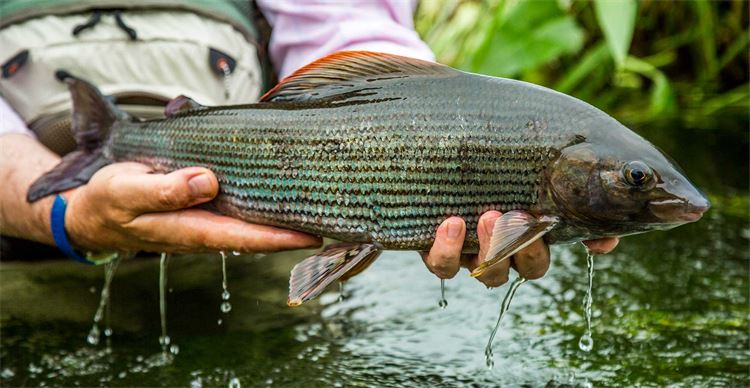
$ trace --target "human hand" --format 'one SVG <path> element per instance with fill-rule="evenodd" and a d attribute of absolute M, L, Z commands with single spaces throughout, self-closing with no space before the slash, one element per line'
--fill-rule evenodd
<path fill-rule="evenodd" d="M 448 279 L 454 277 L 462 265 L 471 271 L 483 262 L 488 251 L 495 222 L 502 214 L 497 211 L 490 211 L 485 213 L 480 217 L 477 228 L 480 250 L 478 255 L 461 255 L 466 229 L 465 221 L 458 217 L 451 217 L 444 221 L 438 229 L 435 241 L 429 253 L 422 253 L 423 260 L 428 269 L 441 279 Z M 476 278 L 489 287 L 497 287 L 507 282 L 509 271 L 511 266 L 523 277 L 530 280 L 541 278 L 548 270 L 550 263 L 549 248 L 543 239 L 539 239 L 517 253 L 509 260 L 504 260 L 488 269 Z M 608 253 L 617 246 L 619 239 L 614 237 L 583 241 L 592 253 L 599 254 Z"/>
<path fill-rule="evenodd" d="M 103 168 L 96 173 L 87 184 L 76 189 L 67 198 L 68 205 L 65 217 L 66 229 L 73 244 L 80 247 L 95 250 L 112 250 L 167 252 L 210 251 L 274 251 L 312 247 L 320 245 L 321 239 L 304 233 L 263 225 L 255 225 L 200 209 L 190 207 L 211 201 L 218 193 L 218 181 L 210 170 L 198 167 L 191 167 L 164 174 L 152 173 L 148 166 L 136 163 L 116 163 Z"/>

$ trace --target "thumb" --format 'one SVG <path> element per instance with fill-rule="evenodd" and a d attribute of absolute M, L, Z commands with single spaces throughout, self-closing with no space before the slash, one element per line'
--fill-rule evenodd
<path fill-rule="evenodd" d="M 217 195 L 219 186 L 217 179 L 211 171 L 205 168 L 197 167 L 190 167 L 164 174 L 157 174 L 149 173 L 139 168 L 126 171 L 121 171 L 110 179 L 107 192 L 112 196 L 111 200 L 119 207 L 133 214 L 137 214 L 177 210 L 193 206 L 210 201 Z"/>

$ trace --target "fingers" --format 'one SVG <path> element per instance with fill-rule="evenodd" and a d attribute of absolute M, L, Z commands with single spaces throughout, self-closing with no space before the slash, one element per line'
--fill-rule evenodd
<path fill-rule="evenodd" d="M 605 254 L 611 252 L 619 243 L 619 238 L 615 237 L 607 237 L 605 238 L 585 241 L 583 242 L 587 247 L 591 253 L 596 254 Z"/>
<path fill-rule="evenodd" d="M 549 268 L 550 262 L 550 253 L 548 245 L 542 239 L 538 239 L 525 248 L 516 253 L 513 257 L 514 267 L 521 277 L 531 280 L 542 278 Z"/>
<path fill-rule="evenodd" d="M 303 233 L 269 226 L 252 224 L 199 209 L 188 209 L 177 212 L 151 213 L 140 215 L 125 226 L 135 235 L 140 235 L 147 250 L 158 251 L 211 251 L 226 250 L 250 252 L 255 251 L 274 251 L 315 247 L 321 245 L 321 240 L 317 237 Z"/>
<path fill-rule="evenodd" d="M 454 277 L 458 271 L 460 266 L 460 258 L 466 231 L 466 225 L 463 219 L 456 217 L 450 217 L 441 224 L 437 231 L 435 241 L 432 247 L 427 255 L 422 254 L 422 258 L 429 270 L 441 279 L 448 279 Z"/>
<path fill-rule="evenodd" d="M 144 213 L 170 211 L 186 208 L 209 201 L 218 193 L 218 181 L 210 170 L 199 167 L 192 167 L 174 171 L 168 174 L 151 174 L 146 166 L 135 163 L 121 163 L 112 166 L 110 170 L 106 172 L 106 195 L 113 204 L 133 215 Z"/>

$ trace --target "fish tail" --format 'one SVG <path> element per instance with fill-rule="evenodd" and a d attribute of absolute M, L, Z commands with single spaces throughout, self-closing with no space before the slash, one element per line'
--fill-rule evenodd
<path fill-rule="evenodd" d="M 64 156 L 59 164 L 36 180 L 31 186 L 27 194 L 27 201 L 33 202 L 44 197 L 86 184 L 93 174 L 104 166 L 112 163 L 112 159 L 107 155 L 106 146 L 112 127 L 117 121 L 132 120 L 131 116 L 119 109 L 93 85 L 62 70 L 58 70 L 55 75 L 58 80 L 65 82 L 68 86 L 72 100 L 72 129 L 77 145 L 76 150 Z"/>

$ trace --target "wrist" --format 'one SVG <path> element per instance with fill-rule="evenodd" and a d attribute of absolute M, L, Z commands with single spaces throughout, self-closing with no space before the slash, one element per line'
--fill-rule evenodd
<path fill-rule="evenodd" d="M 66 201 L 67 208 L 65 212 L 65 217 L 64 221 L 68 239 L 73 246 L 80 249 L 91 249 L 95 248 L 87 238 L 87 231 L 81 229 L 85 229 L 86 222 L 79 222 L 82 214 L 78 206 L 78 202 L 80 190 L 76 189 L 72 189 L 61 194 Z"/>
<path fill-rule="evenodd" d="M 25 230 L 30 234 L 17 236 L 22 238 L 37 241 L 49 245 L 55 245 L 51 229 L 51 221 L 50 217 L 52 206 L 54 202 L 54 196 L 49 196 L 51 197 L 41 199 L 33 205 L 33 216 L 28 221 L 28 226 Z"/>
<path fill-rule="evenodd" d="M 116 251 L 95 253 L 89 252 L 78 252 L 72 245 L 68 235 L 65 223 L 67 204 L 67 200 L 60 194 L 55 196 L 51 212 L 51 228 L 53 237 L 56 245 L 66 256 L 81 263 L 92 265 L 103 264 L 115 259 L 119 256 Z"/>

